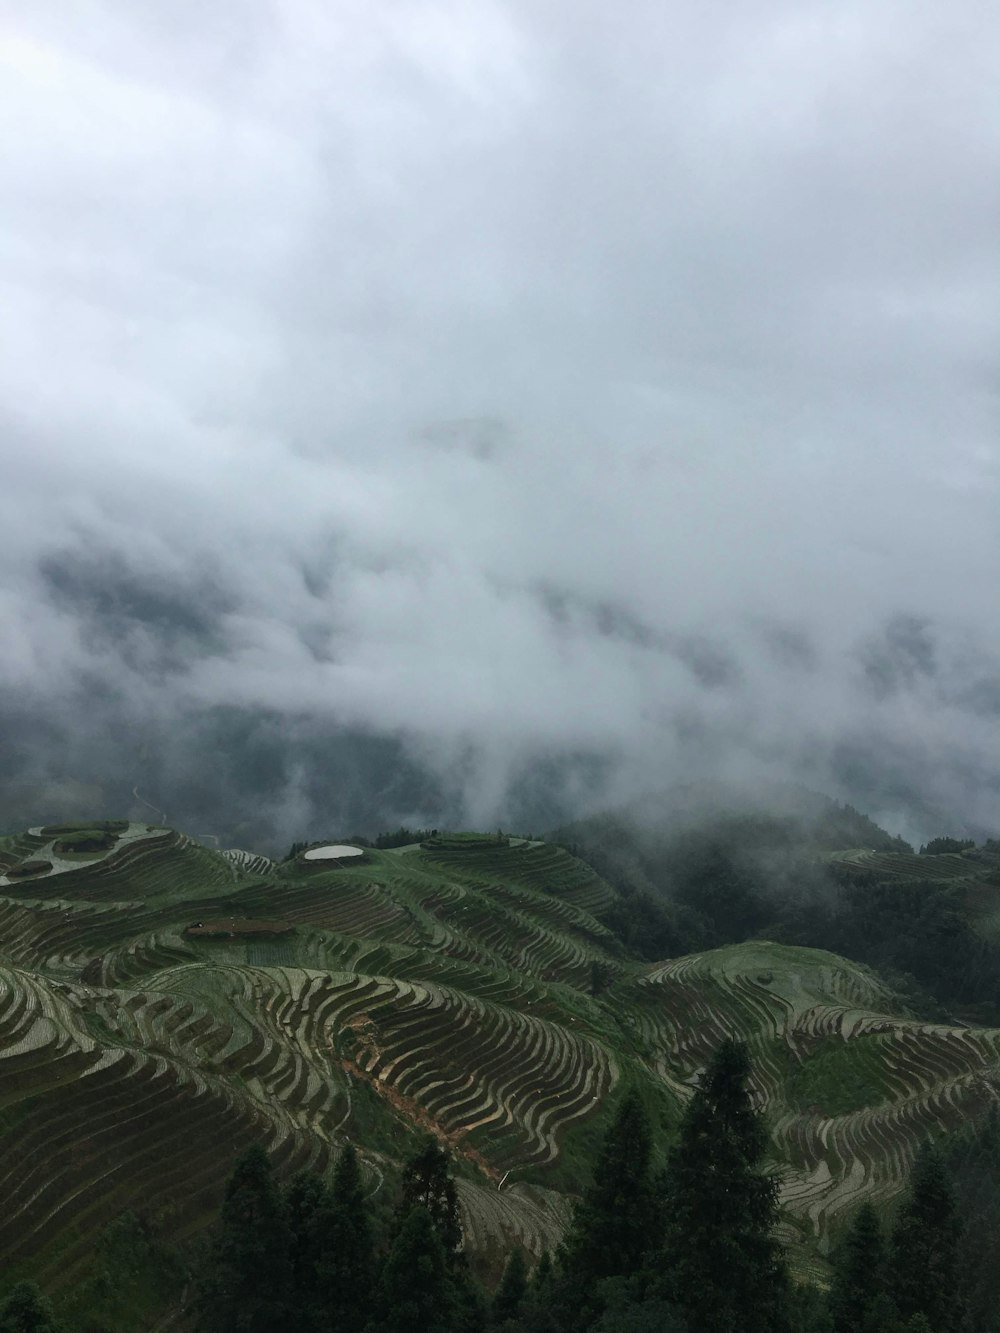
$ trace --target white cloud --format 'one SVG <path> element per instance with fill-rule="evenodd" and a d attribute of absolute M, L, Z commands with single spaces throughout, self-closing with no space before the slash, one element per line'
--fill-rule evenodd
<path fill-rule="evenodd" d="M 108 0 L 84 8 L 62 2 L 0 15 L 0 118 L 6 206 L 0 240 L 0 371 L 8 538 L 1 591 L 17 631 L 0 652 L 5 682 L 60 698 L 83 669 L 165 716 L 213 703 L 238 703 L 398 729 L 445 747 L 477 738 L 502 767 L 530 753 L 589 748 L 634 762 L 638 784 L 682 754 L 676 735 L 696 720 L 737 753 L 799 760 L 859 734 L 926 743 L 988 765 L 997 723 L 955 699 L 1000 656 L 1000 635 L 989 619 L 996 561 L 997 109 L 1000 21 L 991 5 L 886 3 L 606 6 L 516 3 L 127 5 Z M 219 589 L 216 646 L 156 673 L 115 639 L 82 629 L 94 606 L 56 595 L 35 569 L 110 560 L 197 603 Z M 898 613 L 925 618 L 941 641 L 976 645 L 940 660 L 939 674 L 874 699 L 859 666 L 858 649 Z"/>

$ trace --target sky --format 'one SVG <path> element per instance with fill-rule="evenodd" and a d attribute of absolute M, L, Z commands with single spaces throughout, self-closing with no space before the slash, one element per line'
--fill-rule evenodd
<path fill-rule="evenodd" d="M 0 808 L 85 788 L 100 805 L 123 785 L 216 818 L 229 789 L 218 717 L 255 719 L 282 755 L 249 805 L 282 802 L 281 829 L 310 828 L 337 804 L 315 776 L 345 736 L 379 739 L 449 795 L 436 805 L 414 785 L 386 800 L 386 819 L 439 811 L 478 824 L 508 817 L 526 780 L 560 789 L 567 807 L 623 801 L 694 778 L 795 781 L 853 801 L 912 837 L 958 827 L 1000 832 L 1000 657 L 997 415 L 1000 376 L 1000 11 L 987 0 L 634 1 L 622 8 L 585 0 L 279 0 L 48 0 L 43 6 L 0 0 L 0 434 L 4 517 L 0 564 L 0 720 L 8 731 Z M 193 793 L 209 760 L 218 778 L 212 797 Z"/>

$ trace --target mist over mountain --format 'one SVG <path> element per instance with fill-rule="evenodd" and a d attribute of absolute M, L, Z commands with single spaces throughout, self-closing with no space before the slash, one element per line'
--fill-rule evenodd
<path fill-rule="evenodd" d="M 1000 828 L 1000 628 L 992 614 L 997 564 L 997 101 L 1000 16 L 973 0 L 937 9 L 898 4 L 637 5 L 623 18 L 601 6 L 313 4 L 77 6 L 58 2 L 0 16 L 5 205 L 0 256 L 0 448 L 4 461 L 4 536 L 0 566 L 0 822 L 12 828 L 43 819 L 156 808 L 186 830 L 271 849 L 296 837 L 391 824 L 543 828 L 680 783 L 714 780 L 747 792 L 776 779 L 845 798 L 914 843 L 940 832 L 985 836 Z"/>

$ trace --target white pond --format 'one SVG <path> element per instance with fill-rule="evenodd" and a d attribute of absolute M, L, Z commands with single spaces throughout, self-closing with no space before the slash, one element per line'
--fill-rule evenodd
<path fill-rule="evenodd" d="M 326 845 L 307 850 L 304 854 L 304 859 L 311 860 L 342 859 L 363 856 L 363 848 L 345 845 Z"/>

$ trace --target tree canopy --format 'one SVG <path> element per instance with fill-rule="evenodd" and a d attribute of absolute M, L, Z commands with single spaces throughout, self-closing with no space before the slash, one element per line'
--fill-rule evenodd
<path fill-rule="evenodd" d="M 782 1333 L 787 1326 L 787 1279 L 782 1250 L 771 1233 L 777 1218 L 777 1184 L 760 1169 L 767 1140 L 762 1118 L 754 1109 L 748 1087 L 751 1063 L 744 1043 L 728 1039 L 719 1045 L 684 1113 L 678 1141 L 671 1154 L 666 1175 L 666 1242 L 661 1292 L 678 1305 L 692 1333 Z"/>

